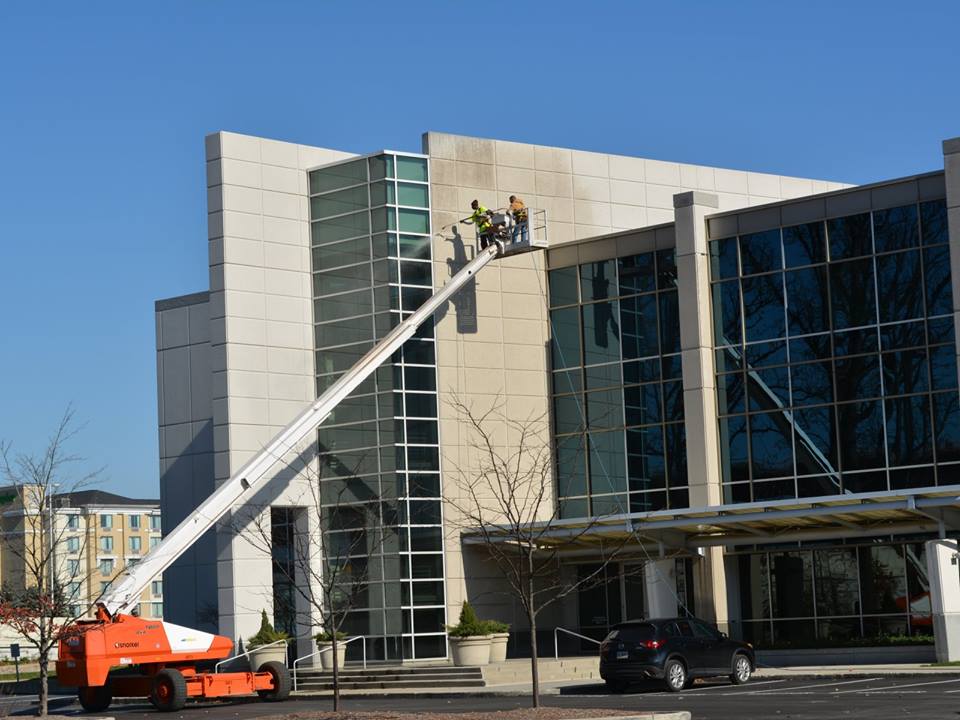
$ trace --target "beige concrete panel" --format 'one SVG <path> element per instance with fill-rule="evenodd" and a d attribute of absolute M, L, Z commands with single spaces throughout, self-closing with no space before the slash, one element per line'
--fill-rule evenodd
<path fill-rule="evenodd" d="M 672 210 L 659 208 L 649 207 L 647 209 L 647 221 L 648 225 L 654 225 L 673 222 L 674 218 L 674 214 Z"/>
<path fill-rule="evenodd" d="M 266 328 L 264 320 L 258 319 L 228 316 L 225 320 L 226 334 L 226 340 L 230 343 L 237 343 L 249 345 L 264 345 L 266 341 Z"/>
<path fill-rule="evenodd" d="M 299 297 L 304 297 L 309 295 L 310 278 L 307 272 L 297 272 L 268 268 L 263 271 L 265 292 L 280 295 L 287 295 Z"/>
<path fill-rule="evenodd" d="M 589 239 L 608 234 L 612 228 L 610 225 L 588 225 L 576 224 L 574 227 L 574 236 L 577 241 L 589 240 Z"/>
<path fill-rule="evenodd" d="M 233 397 L 241 397 L 266 399 L 269 395 L 268 388 L 268 377 L 266 373 L 249 371 L 231 370 L 227 379 L 229 394 Z"/>
<path fill-rule="evenodd" d="M 536 170 L 563 173 L 570 173 L 572 169 L 571 151 L 566 149 L 542 146 L 534 146 L 534 166 Z"/>
<path fill-rule="evenodd" d="M 680 164 L 679 168 L 680 172 L 680 187 L 684 190 L 695 190 L 699 188 L 698 166 L 685 164 Z"/>
<path fill-rule="evenodd" d="M 480 204 L 490 209 L 498 208 L 497 193 L 492 187 L 488 188 L 464 187 L 458 187 L 458 206 L 462 213 L 458 219 L 466 217 L 471 213 L 471 204 L 474 199 L 478 200 Z M 474 227 L 464 225 L 460 228 L 462 233 L 472 232 Z"/>
<path fill-rule="evenodd" d="M 462 187 L 467 187 L 488 190 L 492 190 L 496 188 L 496 180 L 495 169 L 493 165 L 457 161 L 455 166 L 456 172 L 456 184 Z"/>
<path fill-rule="evenodd" d="M 261 191 L 254 189 L 240 186 L 228 185 L 222 185 L 222 205 L 223 209 L 256 214 L 262 212 Z M 208 192 L 208 203 L 210 212 L 222 209 L 211 206 L 212 199 Z M 217 189 L 212 187 L 211 192 Z"/>
<path fill-rule="evenodd" d="M 712 347 L 699 346 L 694 348 L 682 350 L 683 388 L 693 390 L 705 389 L 712 392 L 716 389 L 715 366 Z"/>
<path fill-rule="evenodd" d="M 732 193 L 744 195 L 749 194 L 748 186 L 747 173 L 740 171 L 716 168 L 714 171 L 715 182 L 717 191 L 723 193 Z"/>
<path fill-rule="evenodd" d="M 260 161 L 265 165 L 275 165 L 290 168 L 297 168 L 299 157 L 297 144 L 264 138 L 260 138 Z"/>
<path fill-rule="evenodd" d="M 493 140 L 463 136 L 454 136 L 454 141 L 455 159 L 459 161 L 492 164 L 495 162 L 495 144 Z"/>
<path fill-rule="evenodd" d="M 269 397 L 279 399 L 297 401 L 301 403 L 301 409 L 304 403 L 312 401 L 315 397 L 315 386 L 312 378 L 290 375 L 272 374 L 267 375 Z"/>
<path fill-rule="evenodd" d="M 585 263 L 596 262 L 616 257 L 617 251 L 617 242 L 615 238 L 607 238 L 583 244 L 579 246 L 579 263 Z"/>
<path fill-rule="evenodd" d="M 208 163 L 208 186 L 220 184 L 226 184 L 257 189 L 261 189 L 261 165 L 258 163 L 228 158 L 224 158 L 216 162 Z M 216 179 L 220 182 L 211 182 Z"/>
<path fill-rule="evenodd" d="M 300 413 L 304 408 L 304 403 L 300 400 L 287 400 L 271 398 L 268 403 L 268 420 L 271 425 L 282 427 L 288 423 Z"/>
<path fill-rule="evenodd" d="M 266 339 L 266 344 L 273 347 L 282 347 L 312 350 L 312 333 L 310 325 L 301 322 L 297 323 L 289 322 L 269 321 L 265 323 Z"/>
<path fill-rule="evenodd" d="M 543 344 L 536 345 L 503 344 L 501 347 L 506 366 L 511 369 L 547 371 L 546 351 Z M 543 343 L 547 341 L 547 333 L 543 332 Z"/>
<path fill-rule="evenodd" d="M 760 173 L 748 172 L 747 176 L 748 194 L 772 198 L 781 198 L 781 178 L 775 175 Z"/>
<path fill-rule="evenodd" d="M 528 345 L 532 344 L 541 346 L 545 338 L 545 325 L 538 320 L 504 319 L 502 325 L 503 337 L 504 343 Z"/>
<path fill-rule="evenodd" d="M 247 265 L 257 267 L 262 267 L 264 259 L 264 250 L 262 241 L 231 237 L 211 242 L 210 247 L 213 248 L 215 243 L 221 247 L 222 253 L 222 262 L 229 264 Z M 214 260 L 211 254 L 211 264 L 217 264 Z"/>
<path fill-rule="evenodd" d="M 536 193 L 535 172 L 531 169 L 504 167 L 496 167 L 497 189 L 504 195 L 503 201 L 507 202 L 510 194 L 517 194 L 529 204 L 529 198 Z"/>
<path fill-rule="evenodd" d="M 262 206 L 264 215 L 289 219 L 294 220 L 299 220 L 303 218 L 301 203 L 304 199 L 297 195 L 263 190 L 262 195 Z"/>
<path fill-rule="evenodd" d="M 577 225 L 591 225 L 609 228 L 611 219 L 610 207 L 609 203 L 603 202 L 594 202 L 583 200 L 574 200 L 574 220 Z"/>
<path fill-rule="evenodd" d="M 301 272 L 309 272 L 309 252 L 307 248 L 302 246 L 269 242 L 264 242 L 263 247 L 263 264 L 268 268 Z"/>
<path fill-rule="evenodd" d="M 802 197 L 813 194 L 813 183 L 811 180 L 789 177 L 780 177 L 780 198 L 793 198 Z"/>
<path fill-rule="evenodd" d="M 262 165 L 262 189 L 267 190 L 291 194 L 305 194 L 301 191 L 300 180 L 306 174 L 294 168 L 282 167 L 270 165 Z"/>
<path fill-rule="evenodd" d="M 520 293 L 528 295 L 532 294 L 539 296 L 544 292 L 546 280 L 540 271 L 505 267 L 501 271 L 501 290 L 505 293 Z"/>
<path fill-rule="evenodd" d="M 312 301 L 308 298 L 267 294 L 265 298 L 265 318 L 269 320 L 302 323 L 308 324 L 312 323 Z"/>
<path fill-rule="evenodd" d="M 607 178 L 609 175 L 609 157 L 607 154 L 577 150 L 571 151 L 572 171 L 574 174 L 584 176 L 593 176 Z"/>
<path fill-rule="evenodd" d="M 541 303 L 531 300 L 530 294 L 520 294 L 504 293 L 501 298 L 502 302 L 502 314 L 504 318 L 535 319 L 543 318 L 545 313 Z"/>
<path fill-rule="evenodd" d="M 226 291 L 235 290 L 256 293 L 262 293 L 264 289 L 264 272 L 262 268 L 233 264 L 224 264 L 223 269 L 223 286 Z M 225 253 L 229 253 L 230 242 L 228 238 L 225 242 Z"/>
<path fill-rule="evenodd" d="M 657 185 L 647 184 L 645 190 L 646 203 L 648 208 L 673 209 L 673 196 L 677 193 L 678 188 L 674 186 Z"/>
<path fill-rule="evenodd" d="M 423 153 L 431 155 L 431 163 L 433 158 L 446 158 L 452 160 L 456 158 L 456 149 L 455 136 L 450 134 L 433 132 L 428 132 L 423 134 L 423 143 L 422 141 Z"/>
<path fill-rule="evenodd" d="M 495 143 L 495 153 L 496 163 L 501 166 L 533 169 L 535 162 L 533 145 L 514 142 L 501 141 L 497 140 Z"/>
<path fill-rule="evenodd" d="M 263 225 L 261 215 L 227 210 L 221 214 L 221 234 L 225 236 L 259 240 L 263 238 Z"/>
<path fill-rule="evenodd" d="M 573 205 L 569 197 L 565 198 L 553 196 L 537 195 L 532 197 L 529 203 L 531 207 L 544 210 L 547 221 L 548 229 L 552 227 L 554 223 L 558 222 L 565 223 L 572 223 L 574 219 L 573 212 Z"/>
<path fill-rule="evenodd" d="M 646 204 L 646 188 L 644 183 L 619 180 L 610 180 L 610 200 L 614 203 L 641 206 Z"/>
<path fill-rule="evenodd" d="M 441 159 L 431 156 L 430 163 L 430 167 L 432 178 L 431 183 L 434 187 L 439 184 L 452 185 L 456 185 L 456 163 L 451 159 Z"/>
<path fill-rule="evenodd" d="M 312 352 L 308 350 L 302 350 L 283 348 L 275 348 L 267 347 L 266 352 L 267 367 L 271 373 L 283 373 L 300 375 L 311 374 L 313 367 Z"/>
<path fill-rule="evenodd" d="M 543 397 L 547 391 L 545 374 L 539 371 L 519 370 L 511 369 L 506 375 L 506 392 L 508 397 L 531 396 L 539 398 Z"/>
<path fill-rule="evenodd" d="M 219 132 L 220 156 L 224 158 L 231 158 L 259 163 L 260 161 L 260 145 L 259 138 L 228 132 Z"/>
<path fill-rule="evenodd" d="M 573 192 L 572 177 L 570 174 L 542 171 L 538 170 L 535 175 L 536 191 L 537 195 L 568 198 L 572 197 Z"/>
<path fill-rule="evenodd" d="M 304 170 L 350 158 L 357 154 L 343 151 L 304 145 L 297 145 L 298 160 L 297 167 L 302 170 Z"/>
<path fill-rule="evenodd" d="M 594 177 L 578 175 L 573 175 L 573 196 L 577 199 L 600 202 L 609 202 L 611 193 L 609 180 L 605 178 Z"/>
<path fill-rule="evenodd" d="M 568 222 L 556 222 L 548 221 L 548 242 L 551 246 L 555 246 L 572 242 L 575 238 L 573 224 Z"/>
<path fill-rule="evenodd" d="M 697 189 L 704 190 L 713 191 L 716 189 L 716 185 L 714 173 L 714 168 L 699 166 L 697 166 Z"/>
<path fill-rule="evenodd" d="M 240 397 L 235 395 L 230 397 L 228 407 L 229 417 L 231 423 L 253 424 L 258 424 L 263 422 L 267 416 L 268 400 L 257 398 Z"/>
<path fill-rule="evenodd" d="M 469 346 L 469 351 L 464 354 L 463 361 L 466 367 L 473 368 L 496 368 L 501 366 L 504 360 L 503 345 L 499 343 L 491 343 L 471 342 Z"/>
<path fill-rule="evenodd" d="M 231 373 L 236 370 L 245 370 L 262 372 L 267 370 L 267 348 L 249 345 L 231 344 L 224 345 L 226 353 L 226 367 Z"/>
<path fill-rule="evenodd" d="M 740 209 L 749 205 L 749 199 L 746 195 L 727 193 L 718 191 L 716 194 L 718 198 L 719 205 L 718 210 L 725 211 Z"/>
<path fill-rule="evenodd" d="M 613 155 L 609 155 L 608 158 L 609 178 L 639 182 L 644 182 L 646 179 L 645 166 L 645 160 L 641 158 Z"/>
<path fill-rule="evenodd" d="M 432 207 L 434 211 L 434 217 L 436 217 L 436 210 L 451 210 L 455 211 L 459 209 L 458 200 L 458 192 L 456 187 L 444 185 L 433 185 L 431 189 L 431 195 Z M 447 222 L 442 223 L 436 227 L 439 227 L 459 218 L 451 217 Z"/>
<path fill-rule="evenodd" d="M 232 451 L 258 451 L 264 448 L 274 436 L 269 427 L 256 424 L 242 424 L 235 422 L 228 426 L 229 446 Z"/>
<path fill-rule="evenodd" d="M 668 185 L 675 187 L 681 185 L 680 176 L 680 167 L 678 163 L 655 160 L 645 159 L 645 179 L 648 184 Z"/>
<path fill-rule="evenodd" d="M 647 215 L 646 208 L 633 205 L 612 204 L 611 209 L 611 223 L 614 229 L 627 229 L 643 227 L 647 224 Z"/>
<path fill-rule="evenodd" d="M 520 423 L 548 422 L 548 404 L 545 397 L 508 395 L 506 399 L 506 408 L 507 416 L 513 420 Z M 543 373 L 539 373 L 542 383 Z"/>

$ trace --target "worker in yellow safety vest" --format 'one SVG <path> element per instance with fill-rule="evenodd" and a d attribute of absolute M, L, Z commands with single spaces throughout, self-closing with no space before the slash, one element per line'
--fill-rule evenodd
<path fill-rule="evenodd" d="M 471 204 L 472 214 L 462 222 L 475 225 L 480 242 L 481 249 L 485 249 L 489 244 L 492 234 L 493 228 L 490 217 L 490 211 L 479 203 L 478 199 L 474 199 Z"/>
<path fill-rule="evenodd" d="M 512 232 L 511 242 L 516 243 L 519 235 L 521 242 L 527 242 L 528 238 L 528 212 L 523 200 L 512 194 L 509 198 L 509 210 L 514 220 L 514 226 Z"/>

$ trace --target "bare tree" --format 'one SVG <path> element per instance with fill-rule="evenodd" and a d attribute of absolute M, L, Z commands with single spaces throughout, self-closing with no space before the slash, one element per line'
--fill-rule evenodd
<path fill-rule="evenodd" d="M 87 612 L 88 604 L 82 600 L 81 589 L 89 576 L 79 562 L 58 562 L 58 557 L 68 552 L 83 555 L 86 533 L 79 539 L 76 548 L 68 545 L 68 527 L 66 523 L 57 523 L 58 494 L 73 492 L 90 485 L 100 471 L 73 473 L 82 459 L 68 452 L 67 447 L 76 435 L 72 409 L 68 407 L 42 452 L 38 454 L 14 453 L 9 442 L 0 443 L 0 466 L 11 500 L 17 503 L 19 512 L 5 519 L 2 535 L 3 550 L 16 566 L 0 591 L 0 623 L 8 625 L 25 638 L 37 652 L 39 664 L 39 715 L 46 716 L 48 712 L 48 685 L 50 655 L 59 643 L 76 632 L 76 620 Z"/>
<path fill-rule="evenodd" d="M 277 539 L 273 531 L 269 509 L 259 508 L 240 515 L 234 523 L 234 531 L 262 553 L 274 555 L 273 572 L 286 580 L 293 589 L 293 597 L 286 601 L 277 597 L 273 613 L 283 612 L 294 618 L 296 624 L 308 627 L 318 626 L 331 638 L 333 661 L 333 708 L 335 712 L 341 709 L 339 666 L 337 656 L 342 631 L 351 610 L 361 605 L 369 590 L 371 557 L 379 554 L 383 546 L 385 530 L 381 521 L 381 495 L 369 487 L 366 478 L 355 477 L 355 468 L 346 467 L 334 453 L 321 448 L 320 468 L 330 468 L 329 478 L 316 472 L 304 455 L 299 456 L 297 472 L 304 494 L 293 503 L 301 510 L 292 538 L 284 542 L 285 562 L 276 558 Z"/>
<path fill-rule="evenodd" d="M 504 577 L 526 615 L 531 635 L 532 706 L 540 707 L 537 631 L 537 617 L 545 609 L 581 589 L 605 583 L 606 568 L 632 538 L 630 532 L 607 543 L 595 538 L 589 545 L 597 551 L 597 560 L 592 571 L 575 578 L 564 576 L 560 568 L 563 550 L 582 543 L 597 527 L 604 517 L 587 518 L 578 527 L 560 526 L 553 479 L 553 457 L 549 442 L 547 416 L 520 421 L 505 418 L 498 400 L 486 411 L 478 412 L 455 396 L 451 404 L 468 429 L 470 436 L 469 447 L 473 454 L 466 468 L 445 458 L 449 474 L 455 478 L 458 496 L 446 498 L 460 515 L 453 522 L 481 545 Z M 494 439 L 497 425 L 504 426 L 509 436 L 509 448 L 502 451 Z"/>

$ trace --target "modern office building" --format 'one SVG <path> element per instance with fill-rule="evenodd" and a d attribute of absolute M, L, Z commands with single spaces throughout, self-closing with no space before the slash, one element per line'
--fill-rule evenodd
<path fill-rule="evenodd" d="M 38 561 L 53 547 L 52 569 L 70 599 L 72 616 L 93 616 L 94 604 L 124 568 L 135 563 L 161 540 L 161 518 L 158 500 L 130 498 L 99 490 L 86 490 L 55 494 L 49 502 L 38 501 L 34 487 L 0 487 L 0 506 L 2 510 L 2 542 L 0 546 L 0 581 L 10 587 L 25 587 L 36 583 L 30 569 L 38 567 Z M 163 581 L 159 579 L 142 593 L 138 611 L 144 617 L 163 618 Z M 41 514 L 36 511 L 40 505 L 49 510 Z"/>
<path fill-rule="evenodd" d="M 241 638 L 254 633 L 261 608 L 299 638 L 311 631 L 280 607 L 299 603 L 281 567 L 300 523 L 309 524 L 314 486 L 323 505 L 337 508 L 330 536 L 346 538 L 373 515 L 382 534 L 366 561 L 370 586 L 344 629 L 365 638 L 368 656 L 392 661 L 444 657 L 445 629 L 466 597 L 489 615 L 512 623 L 522 652 L 524 615 L 457 515 L 459 487 L 451 475 L 475 464 L 472 431 L 450 403 L 454 399 L 516 421 L 548 415 L 541 434 L 554 458 L 549 506 L 559 513 L 557 542 L 588 533 L 591 542 L 564 549 L 567 573 L 590 572 L 594 542 L 632 533 L 625 560 L 607 569 L 607 584 L 575 594 L 542 617 L 541 624 L 597 636 L 620 618 L 691 611 L 763 646 L 842 643 L 858 638 L 931 633 L 937 595 L 928 577 L 926 540 L 956 536 L 960 459 L 952 242 L 960 242 L 960 143 L 946 141 L 944 170 L 857 188 L 837 183 L 427 132 L 420 153 L 385 151 L 362 155 L 222 132 L 207 137 L 210 290 L 157 302 L 162 511 L 166 528 L 177 523 L 380 338 L 473 256 L 474 229 L 458 223 L 475 197 L 486 207 L 503 207 L 512 193 L 544 212 L 550 250 L 497 260 L 336 411 L 306 454 L 278 461 L 276 475 L 253 501 L 274 534 L 272 555 L 244 540 L 240 509 L 165 573 L 168 620 Z M 517 444 L 516 430 L 505 423 L 492 436 L 505 453 Z"/>

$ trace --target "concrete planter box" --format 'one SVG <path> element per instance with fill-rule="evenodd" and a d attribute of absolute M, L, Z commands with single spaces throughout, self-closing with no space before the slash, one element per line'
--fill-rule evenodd
<path fill-rule="evenodd" d="M 249 658 L 250 669 L 255 672 L 265 663 L 271 661 L 277 661 L 286 667 L 287 661 L 287 653 L 286 644 L 280 645 L 272 645 L 268 647 L 256 648 L 250 651 Z"/>
<path fill-rule="evenodd" d="M 451 652 L 454 665 L 460 667 L 484 666 L 490 664 L 491 636 L 469 636 L 468 637 L 450 638 Z"/>
<path fill-rule="evenodd" d="M 489 663 L 495 663 L 505 662 L 506 658 L 507 648 L 510 633 L 506 633 L 493 633 L 490 637 L 491 641 Z"/>
<path fill-rule="evenodd" d="M 837 648 L 789 649 L 775 650 L 758 650 L 756 654 L 758 664 L 775 667 L 798 666 L 810 666 L 858 664 L 869 665 L 876 664 L 929 663 L 936 662 L 935 649 L 933 645 L 909 645 L 905 646 L 892 646 Z"/>
<path fill-rule="evenodd" d="M 318 665 L 324 670 L 332 671 L 334 667 L 334 654 L 332 650 L 333 642 L 321 642 L 317 641 L 317 647 L 318 651 L 323 651 L 317 656 L 318 660 Z M 337 645 L 336 658 L 336 666 L 343 669 L 345 660 L 346 646 L 343 641 L 339 641 Z"/>

